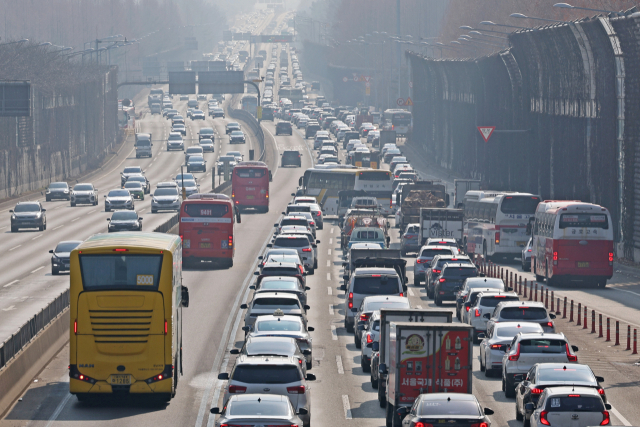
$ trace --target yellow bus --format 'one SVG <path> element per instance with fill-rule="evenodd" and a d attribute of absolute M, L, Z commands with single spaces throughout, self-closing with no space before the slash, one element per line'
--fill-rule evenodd
<path fill-rule="evenodd" d="M 70 268 L 70 393 L 75 394 L 80 401 L 99 394 L 152 394 L 167 402 L 175 395 L 179 376 L 182 372 L 182 307 L 188 307 L 189 299 L 188 289 L 181 284 L 182 262 L 182 244 L 179 236 L 159 233 L 120 232 L 109 234 L 98 234 L 87 239 L 71 253 Z"/>

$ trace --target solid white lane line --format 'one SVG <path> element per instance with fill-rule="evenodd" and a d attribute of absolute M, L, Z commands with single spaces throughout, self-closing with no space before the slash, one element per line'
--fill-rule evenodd
<path fill-rule="evenodd" d="M 70 393 L 65 395 L 65 397 L 60 403 L 54 412 L 49 419 L 48 422 L 45 427 L 50 427 L 54 422 L 57 418 L 70 399 L 72 395 Z"/>
<path fill-rule="evenodd" d="M 22 246 L 23 245 L 18 245 L 14 247 L 8 250 L 8 251 L 12 251 Z"/>
<path fill-rule="evenodd" d="M 329 313 L 332 317 L 334 314 L 334 309 L 332 304 L 330 304 L 329 307 Z"/>
<path fill-rule="evenodd" d="M 41 266 L 37 268 L 36 269 L 31 271 L 32 274 L 44 268 L 44 266 Z"/>
<path fill-rule="evenodd" d="M 53 231 L 54 231 L 65 226 L 63 225 L 65 224 L 61 225 L 53 229 Z"/>
<path fill-rule="evenodd" d="M 3 286 L 4 288 L 5 286 L 5 288 L 10 286 L 20 281 L 16 279 L 17 280 L 14 280 Z"/>
<path fill-rule="evenodd" d="M 35 240 L 42 237 L 43 235 L 44 234 L 40 234 L 35 237 L 30 240 Z"/>
<path fill-rule="evenodd" d="M 621 415 L 619 411 L 612 406 L 611 408 L 611 412 L 618 418 L 623 425 L 628 426 L 632 426 L 632 424 L 628 421 Z"/>
<path fill-rule="evenodd" d="M 327 280 L 330 281 L 331 279 L 331 274 L 329 273 L 327 273 Z"/>
<path fill-rule="evenodd" d="M 338 374 L 342 375 L 344 374 L 344 370 L 341 356 L 340 355 L 336 355 L 336 359 Z"/>
<path fill-rule="evenodd" d="M 414 296 L 413 292 L 411 288 L 408 288 L 407 293 L 408 291 L 408 295 L 413 297 Z"/>
<path fill-rule="evenodd" d="M 343 404 L 345 416 L 345 419 L 349 420 L 352 419 L 352 415 L 350 407 L 348 395 L 342 395 Z"/>
<path fill-rule="evenodd" d="M 328 295 L 331 296 L 332 294 L 332 287 L 328 287 Z"/>
<path fill-rule="evenodd" d="M 338 340 L 337 332 L 336 329 L 335 325 L 331 325 L 331 329 L 332 337 L 333 340 Z"/>
<path fill-rule="evenodd" d="M 79 217 L 72 219 L 71 223 L 72 222 L 74 222 L 80 219 L 80 217 Z"/>

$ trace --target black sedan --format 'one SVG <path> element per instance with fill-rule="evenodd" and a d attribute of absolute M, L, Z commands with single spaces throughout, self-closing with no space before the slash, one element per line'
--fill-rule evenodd
<path fill-rule="evenodd" d="M 52 254 L 51 259 L 51 267 L 52 275 L 58 275 L 62 271 L 69 271 L 70 265 L 70 252 L 83 242 L 81 241 L 63 241 L 59 242 L 55 249 L 48 251 Z"/>
<path fill-rule="evenodd" d="M 282 121 L 276 124 L 276 135 L 284 134 L 291 135 L 292 135 L 292 127 L 291 123 Z"/>
<path fill-rule="evenodd" d="M 545 363 L 538 363 L 533 365 L 523 380 L 516 387 L 516 419 L 519 421 L 525 421 L 525 425 L 528 423 L 533 411 L 527 411 L 525 408 L 527 403 L 532 403 L 537 406 L 539 398 L 545 388 L 549 387 L 566 386 L 575 386 L 595 388 L 603 399 L 604 403 L 607 403 L 607 397 L 605 391 L 600 384 L 605 378 L 596 376 L 588 365 L 579 364 Z"/>
<path fill-rule="evenodd" d="M 457 393 L 431 393 L 427 394 L 421 394 L 418 398 L 414 406 L 415 410 L 410 414 L 410 406 L 403 406 L 397 409 L 397 413 L 402 421 L 401 427 L 412 427 L 418 425 L 444 425 L 453 427 L 457 426 L 484 425 L 491 427 L 491 420 L 486 416 L 491 415 L 495 412 L 488 408 L 482 408 L 475 396 L 471 394 Z"/>
<path fill-rule="evenodd" d="M 138 214 L 134 211 L 126 211 L 117 211 L 113 213 L 112 217 L 107 219 L 109 223 L 108 228 L 108 232 L 127 231 L 142 231 L 142 222 L 143 218 L 138 216 Z"/>
<path fill-rule="evenodd" d="M 299 151 L 295 150 L 286 150 L 282 153 L 281 164 L 282 167 L 290 166 L 301 167 L 301 158 L 302 156 Z"/>

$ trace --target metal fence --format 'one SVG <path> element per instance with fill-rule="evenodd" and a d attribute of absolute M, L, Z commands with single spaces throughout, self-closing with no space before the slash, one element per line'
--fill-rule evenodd
<path fill-rule="evenodd" d="M 264 133 L 262 128 L 260 124 L 255 117 L 248 112 L 243 110 L 233 108 L 229 105 L 228 111 L 228 115 L 232 118 L 245 122 L 249 127 L 257 138 L 260 149 L 260 155 L 257 160 L 261 161 L 265 161 L 265 152 Z"/>
<path fill-rule="evenodd" d="M 601 16 L 516 32 L 509 35 L 510 49 L 477 59 L 437 60 L 409 52 L 413 84 L 414 119 L 413 142 L 440 166 L 465 177 L 482 179 L 485 189 L 526 191 L 539 194 L 545 199 L 577 199 L 606 206 L 613 215 L 618 257 L 640 260 L 640 149 L 640 107 L 640 17 L 630 15 L 619 17 Z M 496 130 L 486 144 L 477 130 L 477 126 L 495 126 Z"/>
<path fill-rule="evenodd" d="M 69 305 L 69 290 L 65 290 L 48 305 L 24 324 L 10 337 L 0 345 L 0 369 L 4 367 L 17 353 L 34 339 L 40 332 L 63 312 Z"/>

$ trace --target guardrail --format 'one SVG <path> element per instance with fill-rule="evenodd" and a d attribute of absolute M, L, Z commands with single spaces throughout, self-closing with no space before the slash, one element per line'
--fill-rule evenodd
<path fill-rule="evenodd" d="M 41 332 L 47 326 L 69 307 L 70 302 L 69 297 L 69 290 L 65 290 L 48 305 L 26 322 L 13 334 L 6 340 L 0 344 L 0 369 L 4 368 L 9 361 L 10 361 Z M 178 223 L 178 214 L 176 214 L 168 220 L 154 229 L 154 232 L 166 233 Z"/>
<path fill-rule="evenodd" d="M 24 324 L 10 337 L 0 345 L 0 369 L 4 367 L 15 355 L 34 339 L 41 331 L 69 307 L 69 290 L 65 290 L 48 305 Z"/>

